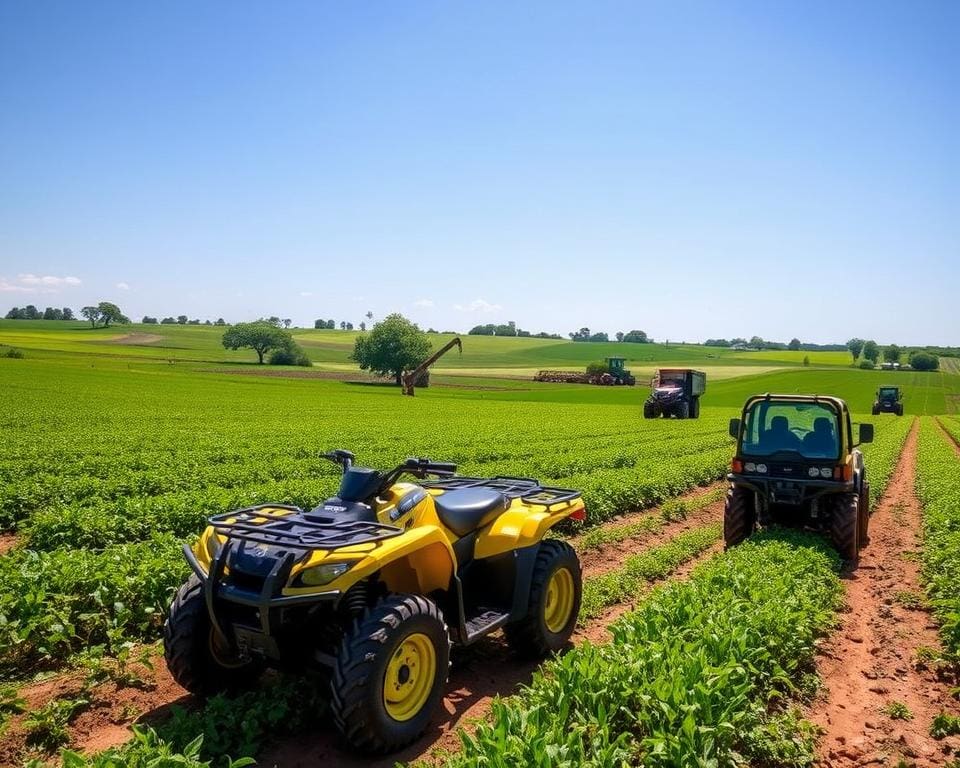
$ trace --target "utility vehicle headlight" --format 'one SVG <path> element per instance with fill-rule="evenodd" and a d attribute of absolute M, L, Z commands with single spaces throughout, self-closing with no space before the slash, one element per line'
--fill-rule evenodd
<path fill-rule="evenodd" d="M 753 462 L 747 462 L 744 467 L 745 471 L 750 472 L 755 472 L 756 470 L 756 464 Z"/>
<path fill-rule="evenodd" d="M 763 463 L 757 464 L 757 472 L 762 473 L 766 473 L 768 470 L 767 465 Z"/>
<path fill-rule="evenodd" d="M 808 470 L 808 474 L 811 478 L 815 478 L 819 476 L 820 472 L 818 468 L 814 467 L 810 467 Z"/>
<path fill-rule="evenodd" d="M 298 579 L 298 586 L 304 586 L 308 587 L 321 586 L 328 584 L 342 575 L 351 567 L 352 563 L 332 563 L 330 564 L 323 564 L 306 569 L 302 571 Z"/>
<path fill-rule="evenodd" d="M 832 468 L 830 467 L 821 467 L 819 471 L 822 478 L 831 478 L 833 473 Z"/>

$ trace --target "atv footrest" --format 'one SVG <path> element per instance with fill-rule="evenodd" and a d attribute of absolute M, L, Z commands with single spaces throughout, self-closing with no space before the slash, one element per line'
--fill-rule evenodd
<path fill-rule="evenodd" d="M 466 633 L 465 643 L 468 644 L 492 632 L 505 624 L 509 618 L 509 613 L 500 611 L 493 609 L 480 609 L 481 613 L 467 620 L 464 625 Z"/>

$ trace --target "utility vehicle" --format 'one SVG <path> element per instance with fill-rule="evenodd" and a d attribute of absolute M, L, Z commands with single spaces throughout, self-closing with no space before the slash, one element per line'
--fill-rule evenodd
<path fill-rule="evenodd" d="M 736 440 L 736 452 L 732 461 L 724 514 L 724 537 L 727 548 L 740 543 L 757 528 L 777 524 L 816 529 L 828 534 L 834 546 L 845 560 L 855 564 L 861 548 L 867 544 L 870 501 L 866 467 L 858 445 L 873 441 L 873 424 L 859 424 L 855 434 L 850 412 L 845 402 L 837 397 L 765 394 L 748 398 L 741 417 L 730 421 L 729 432 Z"/>
<path fill-rule="evenodd" d="M 324 456 L 342 466 L 339 493 L 310 511 L 282 504 L 266 504 L 215 515 L 194 547 L 183 546 L 193 574 L 175 595 L 164 629 L 165 660 L 176 682 L 200 696 L 254 683 L 265 666 L 329 675 L 333 720 L 348 741 L 359 750 L 380 754 L 400 749 L 422 734 L 442 697 L 449 666 L 451 642 L 468 645 L 502 627 L 510 645 L 521 654 L 539 657 L 562 649 L 576 625 L 581 599 L 581 566 L 568 543 L 545 537 L 553 526 L 566 519 L 584 520 L 586 512 L 579 491 L 542 486 L 536 479 L 510 477 L 478 478 L 456 476 L 456 465 L 412 457 L 388 472 L 354 466 L 354 454 L 340 449 Z M 409 474 L 421 482 L 401 482 Z"/>
<path fill-rule="evenodd" d="M 898 386 L 880 386 L 878 390 L 875 400 L 872 407 L 872 415 L 878 415 L 881 413 L 893 413 L 899 416 L 903 416 L 902 392 Z"/>
<path fill-rule="evenodd" d="M 700 397 L 704 394 L 706 387 L 706 373 L 690 369 L 659 369 L 652 383 L 652 392 L 643 405 L 643 416 L 647 419 L 674 416 L 679 419 L 698 418 L 700 413 Z"/>

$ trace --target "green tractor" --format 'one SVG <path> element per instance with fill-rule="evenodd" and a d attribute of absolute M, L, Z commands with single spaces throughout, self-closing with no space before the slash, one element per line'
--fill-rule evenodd
<path fill-rule="evenodd" d="M 872 407 L 872 415 L 878 415 L 881 413 L 893 413 L 898 416 L 902 416 L 904 412 L 902 400 L 902 392 L 898 386 L 881 386 L 878 390 L 877 395 Z"/>
<path fill-rule="evenodd" d="M 587 368 L 588 383 L 600 385 L 623 385 L 634 386 L 637 381 L 629 370 L 625 368 L 626 358 L 620 357 L 607 357 L 603 363 L 591 363 Z"/>
<path fill-rule="evenodd" d="M 730 433 L 736 440 L 736 452 L 732 461 L 724 514 L 724 539 L 727 547 L 739 544 L 759 528 L 776 525 L 815 529 L 826 533 L 842 557 L 853 565 L 858 561 L 860 549 L 867 544 L 870 503 L 869 483 L 862 453 L 857 447 L 873 440 L 873 424 L 859 424 L 855 434 L 849 409 L 844 401 L 836 397 L 764 394 L 748 398 L 740 418 L 730 420 Z"/>

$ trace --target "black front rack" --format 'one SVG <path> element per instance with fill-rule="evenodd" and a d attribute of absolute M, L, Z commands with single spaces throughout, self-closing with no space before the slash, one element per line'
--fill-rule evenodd
<path fill-rule="evenodd" d="M 424 488 L 449 491 L 467 488 L 488 488 L 498 491 L 511 499 L 519 498 L 522 502 L 550 507 L 555 504 L 571 501 L 581 497 L 581 491 L 546 486 L 542 486 L 537 479 L 508 476 L 498 476 L 491 478 L 479 478 L 460 476 L 420 483 Z"/>
<path fill-rule="evenodd" d="M 269 545 L 290 547 L 307 550 L 314 549 L 333 549 L 345 546 L 372 543 L 397 536 L 404 532 L 402 528 L 376 522 L 352 521 L 325 523 L 305 519 L 299 507 L 280 504 L 264 504 L 224 513 L 210 517 L 208 521 L 218 534 L 237 540 Z M 283 515 L 270 514 L 269 510 L 284 510 L 295 514 Z M 258 518 L 266 518 L 258 522 L 253 522 Z"/>

